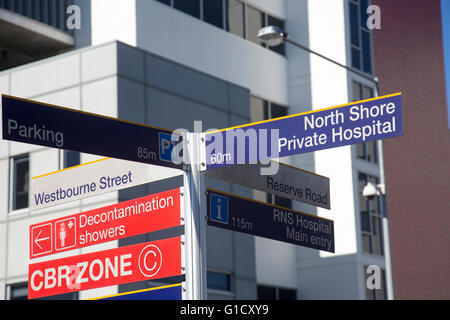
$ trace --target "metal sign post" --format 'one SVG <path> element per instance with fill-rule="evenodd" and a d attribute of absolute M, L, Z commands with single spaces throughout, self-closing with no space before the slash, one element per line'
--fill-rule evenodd
<path fill-rule="evenodd" d="M 189 133 L 187 141 L 189 153 L 188 157 L 190 165 L 184 176 L 186 216 L 185 226 L 186 268 L 186 299 L 191 300 L 205 300 L 207 297 L 206 274 L 206 225 L 205 221 L 206 213 L 206 191 L 204 181 L 204 177 L 199 170 L 200 165 L 199 158 L 200 160 L 201 135 L 197 133 Z"/>

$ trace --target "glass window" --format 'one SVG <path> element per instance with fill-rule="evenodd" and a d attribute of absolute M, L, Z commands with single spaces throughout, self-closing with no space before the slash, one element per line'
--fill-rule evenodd
<path fill-rule="evenodd" d="M 80 153 L 78 152 L 64 150 L 64 169 L 67 168 L 75 166 L 80 165 Z"/>
<path fill-rule="evenodd" d="M 265 25 L 265 14 L 258 10 L 250 6 L 247 6 L 246 16 L 247 28 L 247 39 L 259 45 L 263 43 L 258 39 L 257 34 L 260 29 Z"/>
<path fill-rule="evenodd" d="M 37 300 L 78 300 L 78 292 L 69 292 L 71 293 L 67 293 L 58 295 L 49 296 L 36 299 Z"/>
<path fill-rule="evenodd" d="M 207 1 L 203 1 L 203 19 L 207 22 L 220 28 L 223 28 L 223 1 L 221 0 L 205 0 Z"/>
<path fill-rule="evenodd" d="M 373 236 L 373 252 L 371 253 L 378 255 L 383 255 L 383 250 L 382 235 L 381 218 L 378 216 L 372 216 Z"/>
<path fill-rule="evenodd" d="M 33 6 L 32 11 L 32 18 L 36 20 L 40 21 L 41 14 L 40 10 L 41 6 L 40 7 L 39 1 L 32 1 Z"/>
<path fill-rule="evenodd" d="M 174 8 L 175 8 L 192 16 L 198 18 L 200 18 L 200 0 L 174 0 Z"/>
<path fill-rule="evenodd" d="M 361 91 L 361 87 L 362 85 L 360 83 L 353 81 L 353 101 L 357 101 L 362 100 Z"/>
<path fill-rule="evenodd" d="M 297 290 L 293 289 L 289 289 L 269 286 L 259 285 L 257 287 L 257 299 L 260 300 L 296 300 L 297 298 Z"/>
<path fill-rule="evenodd" d="M 269 15 L 268 16 L 268 25 L 271 25 L 279 27 L 280 29 L 284 31 L 285 29 L 285 25 L 284 21 Z M 268 47 L 271 48 L 269 49 L 276 52 L 282 55 L 285 55 L 285 45 L 283 42 L 283 44 L 276 46 L 272 47 Z"/>
<path fill-rule="evenodd" d="M 369 253 L 372 252 L 371 240 L 371 236 L 368 234 L 363 233 L 362 236 L 363 252 Z"/>
<path fill-rule="evenodd" d="M 353 67 L 357 69 L 361 69 L 360 54 L 360 50 L 355 48 L 352 48 L 351 51 L 352 67 Z"/>
<path fill-rule="evenodd" d="M 158 1 L 165 4 L 169 6 L 171 5 L 171 0 L 156 0 Z"/>
<path fill-rule="evenodd" d="M 257 288 L 257 299 L 260 300 L 276 300 L 276 288 L 267 286 L 258 285 Z"/>
<path fill-rule="evenodd" d="M 367 73 L 372 73 L 372 69 L 371 37 L 371 31 L 367 29 L 367 23 L 368 15 L 366 11 L 369 4 L 369 0 L 361 0 L 360 2 L 354 1 L 349 1 L 350 36 L 351 52 L 351 61 L 352 67 Z"/>
<path fill-rule="evenodd" d="M 280 288 L 278 290 L 278 300 L 296 300 L 297 298 L 297 291 L 292 289 L 288 289 Z"/>
<path fill-rule="evenodd" d="M 231 287 L 230 274 L 226 273 L 219 272 L 207 271 L 207 287 L 210 289 L 220 290 L 227 291 L 231 291 Z"/>
<path fill-rule="evenodd" d="M 367 28 L 367 22 L 368 18 L 367 9 L 369 5 L 368 0 L 360 0 L 360 15 L 361 19 L 360 20 L 360 24 L 362 28 Z"/>
<path fill-rule="evenodd" d="M 268 119 L 268 105 L 267 101 L 264 100 L 257 97 L 251 96 L 250 99 L 250 112 L 251 122 L 255 122 L 260 121 L 267 119 Z"/>
<path fill-rule="evenodd" d="M 27 300 L 28 298 L 28 287 L 27 283 L 19 283 L 21 284 L 17 284 L 9 285 L 9 300 Z"/>
<path fill-rule="evenodd" d="M 378 300 L 386 300 L 387 298 L 386 279 L 385 269 L 381 269 L 381 288 L 378 290 L 374 290 L 375 292 L 375 299 Z"/>
<path fill-rule="evenodd" d="M 366 197 L 362 196 L 362 191 L 368 181 L 378 185 L 378 178 L 361 173 L 358 173 L 358 184 L 360 204 L 361 229 L 362 237 L 362 248 L 363 252 L 378 255 L 384 255 L 383 248 L 383 239 L 381 223 L 382 221 L 380 214 L 379 198 L 375 197 L 374 199 L 368 200 Z"/>
<path fill-rule="evenodd" d="M 244 7 L 242 3 L 236 0 L 226 0 L 226 9 L 227 31 L 232 33 L 243 38 L 245 37 L 244 30 Z"/>
<path fill-rule="evenodd" d="M 271 118 L 276 118 L 286 116 L 288 112 L 287 107 L 286 107 L 273 103 L 270 104 Z"/>
<path fill-rule="evenodd" d="M 29 178 L 29 157 L 27 154 L 26 156 L 15 158 L 13 161 L 13 166 L 14 170 L 13 175 L 13 210 L 17 210 L 29 207 L 28 206 L 28 200 Z"/>
<path fill-rule="evenodd" d="M 362 49 L 363 57 L 362 55 L 363 61 L 363 71 L 369 73 L 371 73 L 371 52 L 370 37 L 370 33 L 366 31 L 362 31 Z"/>
<path fill-rule="evenodd" d="M 359 33 L 358 12 L 358 8 L 356 4 L 350 3 L 350 19 L 351 39 L 351 44 L 357 46 L 359 46 Z"/>
<path fill-rule="evenodd" d="M 365 160 L 370 162 L 377 163 L 377 145 L 376 141 L 370 141 L 370 142 L 358 144 L 356 146 L 356 153 L 358 158 Z M 371 87 L 365 86 L 359 83 L 354 81 L 353 84 L 353 101 L 363 100 L 366 99 L 374 97 L 374 92 Z"/>
<path fill-rule="evenodd" d="M 367 273 L 367 270 L 368 266 L 364 266 L 365 281 L 364 282 L 366 290 L 366 300 L 386 300 L 387 298 L 386 285 L 386 281 L 385 270 L 381 268 L 380 281 L 381 281 L 380 285 L 380 289 L 369 289 L 367 286 L 367 281 L 369 277 L 374 274 Z"/>
<path fill-rule="evenodd" d="M 373 97 L 374 96 L 373 91 L 374 90 L 370 87 L 362 85 L 360 85 L 361 89 L 361 99 L 368 99 Z"/>
<path fill-rule="evenodd" d="M 361 207 L 361 227 L 362 231 L 369 232 L 371 231 L 370 224 L 370 215 L 368 211 L 364 211 Z M 365 206 L 367 206 L 367 202 L 365 201 L 361 201 L 361 205 L 362 204 Z"/>
<path fill-rule="evenodd" d="M 282 197 L 276 196 L 275 197 L 274 201 L 275 205 L 276 205 L 287 208 L 292 208 L 292 201 L 290 199 Z"/>

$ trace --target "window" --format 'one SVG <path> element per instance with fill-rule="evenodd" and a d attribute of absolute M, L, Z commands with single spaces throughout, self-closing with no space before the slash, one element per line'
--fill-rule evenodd
<path fill-rule="evenodd" d="M 284 30 L 285 22 L 262 11 L 251 6 L 240 0 L 155 0 L 191 15 L 217 27 L 225 30 L 264 47 L 268 47 L 257 38 L 258 30 L 267 25 L 272 25 L 277 26 Z M 269 49 L 282 55 L 285 55 L 285 44 L 274 47 L 270 47 Z"/>
<path fill-rule="evenodd" d="M 200 18 L 200 0 L 174 0 L 174 8 L 186 13 L 194 17 L 199 18 Z"/>
<path fill-rule="evenodd" d="M 227 27 L 227 31 L 232 33 L 243 38 L 245 37 L 244 28 L 244 5 L 240 1 L 234 0 L 226 0 L 226 11 Z"/>
<path fill-rule="evenodd" d="M 366 272 L 368 266 L 364 266 L 365 281 L 364 282 L 366 290 L 366 300 L 387 300 L 386 281 L 385 270 L 381 269 L 381 274 L 380 279 L 381 277 L 380 289 L 369 289 L 367 286 L 367 281 L 371 274 Z"/>
<path fill-rule="evenodd" d="M 207 271 L 207 285 L 208 289 L 220 290 L 225 291 L 231 291 L 231 275 L 228 273 L 209 271 Z"/>
<path fill-rule="evenodd" d="M 288 113 L 288 107 L 277 104 L 260 98 L 255 96 L 250 96 L 250 112 L 251 122 L 259 121 L 286 116 Z"/>
<path fill-rule="evenodd" d="M 33 19 L 57 28 L 63 31 L 66 31 L 66 22 L 65 18 L 66 14 L 66 8 L 71 5 L 74 1 L 62 0 L 55 1 L 41 0 L 0 0 L 0 8 L 4 8 L 13 12 Z"/>
<path fill-rule="evenodd" d="M 368 17 L 366 11 L 369 4 L 369 0 L 350 0 L 349 3 L 350 29 L 351 59 L 352 67 L 367 73 L 372 74 L 371 32 L 366 25 Z"/>
<path fill-rule="evenodd" d="M 165 4 L 169 6 L 171 6 L 171 0 L 156 0 L 158 1 Z"/>
<path fill-rule="evenodd" d="M 17 210 L 29 207 L 28 206 L 28 200 L 29 178 L 29 156 L 27 155 L 25 156 L 17 157 L 13 159 L 13 189 L 12 210 Z"/>
<path fill-rule="evenodd" d="M 76 166 L 80 164 L 80 154 L 81 153 L 72 151 L 64 150 L 63 155 L 64 153 L 64 159 L 63 168 L 65 169 L 71 167 Z"/>
<path fill-rule="evenodd" d="M 25 283 L 15 284 L 9 285 L 8 288 L 8 299 L 11 300 L 28 300 L 28 285 L 25 281 Z"/>
<path fill-rule="evenodd" d="M 286 208 L 291 209 L 292 209 L 292 200 L 291 200 L 287 198 L 281 197 L 271 194 L 267 193 L 266 200 L 267 203 L 272 204 Z"/>
<path fill-rule="evenodd" d="M 358 182 L 360 205 L 361 226 L 362 240 L 362 248 L 363 252 L 378 255 L 384 255 L 383 250 L 382 222 L 382 218 L 380 214 L 380 205 L 378 196 L 370 200 L 362 195 L 362 191 L 368 182 L 378 184 L 378 178 L 367 175 L 363 173 L 358 173 Z"/>
<path fill-rule="evenodd" d="M 376 141 L 372 141 L 364 143 L 358 144 L 357 143 L 356 148 L 357 158 L 368 161 L 373 163 L 377 163 L 378 159 L 377 158 L 377 145 Z M 353 101 L 363 100 L 366 99 L 374 97 L 374 92 L 372 88 L 359 83 L 354 81 L 353 84 Z"/>
<path fill-rule="evenodd" d="M 223 1 L 221 0 L 206 0 L 208 1 L 203 1 L 203 17 L 204 21 L 223 29 L 224 25 L 224 18 L 223 14 L 224 12 Z"/>
<path fill-rule="evenodd" d="M 293 289 L 289 289 L 269 286 L 259 285 L 257 287 L 257 299 L 260 300 L 296 300 L 297 298 L 297 290 Z"/>
<path fill-rule="evenodd" d="M 254 43 L 259 44 L 257 45 L 262 45 L 262 42 L 257 38 L 257 34 L 260 29 L 265 26 L 265 14 L 258 10 L 250 6 L 247 6 L 246 18 L 247 26 L 247 39 Z"/>
<path fill-rule="evenodd" d="M 269 118 L 268 109 L 268 102 L 262 99 L 257 97 L 251 96 L 250 99 L 250 114 L 251 122 L 255 122 L 264 120 Z"/>
<path fill-rule="evenodd" d="M 24 283 L 23 283 L 8 285 L 7 290 L 7 296 L 9 300 L 28 300 L 28 283 L 26 282 Z M 38 300 L 78 300 L 78 292 L 73 292 L 69 293 L 51 296 L 35 299 Z"/>

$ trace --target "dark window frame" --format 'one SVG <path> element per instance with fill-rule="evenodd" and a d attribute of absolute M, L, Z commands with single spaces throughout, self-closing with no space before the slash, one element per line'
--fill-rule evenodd
<path fill-rule="evenodd" d="M 366 22 L 368 17 L 366 10 L 370 4 L 370 0 L 363 0 L 359 1 L 355 0 L 349 0 L 348 3 L 349 26 L 350 52 L 350 59 L 351 67 L 371 75 L 373 74 L 373 47 L 372 32 L 367 27 Z"/>
<path fill-rule="evenodd" d="M 280 287 L 276 286 L 260 284 L 257 284 L 257 300 L 297 300 L 298 298 L 298 290 L 293 288 Z M 291 294 L 295 295 L 295 299 L 289 298 L 291 299 L 280 299 L 280 291 L 284 291 L 284 296 L 288 295 L 286 294 Z M 267 294 L 268 291 L 272 291 L 276 294 L 269 296 L 271 297 L 261 297 L 262 294 L 264 289 L 265 290 Z"/>
<path fill-rule="evenodd" d="M 11 211 L 15 211 L 29 208 L 29 197 L 30 175 L 30 158 L 29 153 L 17 156 L 11 158 L 12 170 L 12 190 L 11 207 Z M 23 178 L 26 179 L 23 183 L 23 187 L 25 191 L 17 191 L 18 185 L 18 179 L 21 177 L 18 177 L 19 172 L 17 167 L 27 161 L 27 170 L 26 170 Z M 26 198 L 26 206 L 22 206 L 22 204 L 18 204 L 19 200 L 18 197 Z"/>
<path fill-rule="evenodd" d="M 358 172 L 358 191 L 360 202 L 359 208 L 360 216 L 361 248 L 363 253 L 380 256 L 384 256 L 384 240 L 382 228 L 381 203 L 379 197 L 375 197 L 374 199 L 368 199 L 361 194 L 364 187 L 369 181 L 375 184 L 379 184 L 379 178 L 362 172 Z M 365 220 L 368 224 L 369 230 L 364 230 L 365 225 L 362 224 Z M 369 239 L 368 248 L 365 247 L 365 239 Z M 377 238 L 379 242 L 377 243 Z"/>

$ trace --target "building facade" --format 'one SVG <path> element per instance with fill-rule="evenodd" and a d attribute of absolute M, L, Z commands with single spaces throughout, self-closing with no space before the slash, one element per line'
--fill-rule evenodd
<path fill-rule="evenodd" d="M 11 69 L 12 61 L 0 74 L 0 89 L 2 93 L 170 129 L 183 128 L 193 130 L 194 120 L 201 120 L 203 129 L 227 127 L 341 104 L 374 96 L 376 91 L 375 83 L 306 51 L 289 45 L 269 48 L 258 41 L 256 33 L 264 25 L 276 25 L 287 31 L 292 39 L 370 77 L 375 75 L 372 31 L 365 25 L 367 0 L 324 1 L 272 0 L 80 0 L 72 2 L 81 8 L 81 28 L 69 32 L 51 24 L 52 31 L 65 33 L 74 42 L 62 48 L 55 46 L 46 54 L 51 57 L 24 64 Z M 368 181 L 375 182 L 380 178 L 376 144 L 368 143 L 320 151 L 288 158 L 282 161 L 330 178 L 331 210 L 309 206 L 212 179 L 206 181 L 208 187 L 281 205 L 334 220 L 336 253 L 332 254 L 207 226 L 208 299 L 386 299 L 385 262 L 379 200 L 363 198 L 362 190 Z M 14 299 L 26 296 L 28 253 L 28 228 L 31 224 L 180 186 L 183 179 L 173 178 L 156 183 L 77 201 L 58 207 L 31 212 L 29 206 L 29 178 L 99 158 L 94 156 L 11 142 L 1 140 L 0 145 L 0 204 L 0 299 Z M 83 299 L 154 286 L 146 282 L 85 291 L 56 298 Z M 383 272 L 381 290 L 368 290 L 366 284 L 368 265 L 378 265 Z M 118 241 L 77 250 L 77 254 L 149 240 L 152 234 Z M 33 12 L 4 6 L 4 10 L 44 25 Z M 55 258 L 75 254 L 70 252 L 58 254 Z"/>
<path fill-rule="evenodd" d="M 448 164 L 450 159 L 450 143 L 448 132 L 442 34 L 440 1 L 430 1 L 425 4 L 420 1 L 373 1 L 380 7 L 382 14 L 381 29 L 374 32 L 375 54 L 375 70 L 380 79 L 380 90 L 381 94 L 398 90 L 403 92 L 404 105 L 408 108 L 403 119 L 404 127 L 404 136 L 398 139 L 393 139 L 385 142 L 385 159 L 388 202 L 387 201 L 391 235 L 392 265 L 395 295 L 398 299 L 450 299 L 450 278 L 447 271 L 450 267 L 450 253 L 447 247 L 450 242 L 448 231 L 450 227 L 448 192 L 450 184 L 450 173 Z"/>

